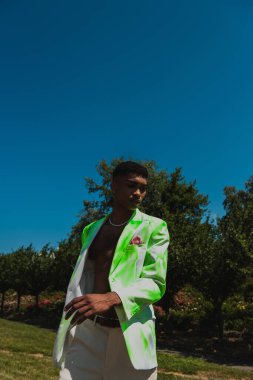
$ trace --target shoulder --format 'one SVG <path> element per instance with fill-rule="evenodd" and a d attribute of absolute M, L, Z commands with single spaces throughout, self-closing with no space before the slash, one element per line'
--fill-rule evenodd
<path fill-rule="evenodd" d="M 104 217 L 101 218 L 90 223 L 86 225 L 82 231 L 81 237 L 82 241 L 82 243 L 84 239 L 93 228 L 94 227 L 104 219 Z"/>
<path fill-rule="evenodd" d="M 141 211 L 142 220 L 146 222 L 147 226 L 152 230 L 157 230 L 155 229 L 163 228 L 167 229 L 167 225 L 166 221 L 160 218 L 146 214 L 142 212 Z"/>
<path fill-rule="evenodd" d="M 145 221 L 145 233 L 147 234 L 148 240 L 148 245 L 150 246 L 155 245 L 159 246 L 168 245 L 170 240 L 170 236 L 167 225 L 166 221 L 160 218 L 143 213 L 142 214 L 142 220 Z"/>

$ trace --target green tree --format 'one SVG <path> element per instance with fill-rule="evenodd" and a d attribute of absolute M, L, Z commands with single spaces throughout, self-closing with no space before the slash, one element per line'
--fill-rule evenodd
<path fill-rule="evenodd" d="M 28 270 L 31 262 L 31 258 L 35 253 L 35 251 L 31 244 L 26 247 L 22 246 L 12 253 L 11 252 L 10 258 L 11 274 L 10 278 L 11 278 L 12 287 L 17 293 L 17 311 L 19 311 L 20 307 L 21 296 L 24 295 L 29 294 L 29 274 Z"/>
<path fill-rule="evenodd" d="M 79 237 L 76 232 L 75 236 L 69 237 L 68 239 L 62 240 L 59 244 L 58 248 L 54 252 L 54 259 L 52 264 L 51 279 L 50 283 L 53 289 L 56 290 L 66 291 L 68 284 L 76 262 L 79 253 L 81 248 L 81 231 Z"/>
<path fill-rule="evenodd" d="M 55 274 L 52 281 L 53 283 L 54 289 L 61 290 L 66 290 L 71 275 L 81 248 L 81 237 L 82 231 L 86 225 L 100 218 L 105 214 L 109 212 L 111 205 L 111 196 L 110 185 L 113 168 L 124 159 L 114 159 L 110 166 L 104 159 L 99 163 L 96 168 L 101 178 L 101 184 L 96 183 L 92 178 L 85 177 L 85 185 L 92 199 L 92 200 L 83 200 L 83 210 L 78 214 L 79 219 L 77 223 L 73 226 L 69 237 L 61 241 L 57 250 L 55 250 L 55 257 L 53 270 Z"/>
<path fill-rule="evenodd" d="M 38 253 L 34 250 L 27 250 L 26 254 L 27 256 L 27 265 L 26 269 L 27 283 L 27 292 L 35 297 L 36 310 L 38 311 L 39 307 L 39 295 L 51 285 L 52 271 L 53 262 L 54 258 L 54 252 L 52 247 L 47 243 Z"/>
<path fill-rule="evenodd" d="M 224 332 L 223 324 L 222 305 L 227 298 L 240 290 L 246 282 L 252 278 L 253 258 L 253 184 L 252 176 L 245 186 L 245 190 L 237 190 L 233 187 L 225 187 L 224 191 L 225 197 L 224 203 L 225 215 L 217 220 L 217 226 L 212 225 L 206 247 L 208 248 L 206 252 L 202 252 L 205 259 L 205 266 L 203 262 L 201 270 L 196 277 L 194 284 L 206 297 L 213 305 L 213 310 L 211 317 L 214 326 L 218 327 L 219 338 L 223 338 Z"/>
<path fill-rule="evenodd" d="M 182 174 L 182 168 L 176 168 L 174 172 L 170 174 L 165 170 L 158 170 L 154 161 L 138 161 L 147 167 L 149 172 L 149 182 L 147 195 L 141 207 L 142 211 L 154 216 L 159 217 L 167 221 L 171 237 L 171 244 L 169 250 L 168 275 L 167 278 L 167 292 L 160 304 L 167 310 L 175 292 L 185 284 L 189 282 L 196 268 L 196 260 L 192 261 L 192 254 L 198 241 L 202 223 L 206 218 L 208 200 L 207 196 L 201 195 L 196 187 L 196 180 L 188 184 Z M 84 208 L 80 216 L 80 220 L 72 229 L 71 239 L 80 241 L 81 232 L 85 224 L 99 218 L 111 210 L 111 205 L 112 195 L 110 189 L 111 176 L 114 168 L 119 162 L 123 161 L 122 157 L 118 159 L 113 159 L 109 165 L 104 159 L 97 166 L 97 171 L 101 179 L 100 184 L 90 178 L 86 178 L 86 187 L 94 200 L 84 200 Z"/>
<path fill-rule="evenodd" d="M 146 212 L 166 220 L 171 238 L 171 243 L 169 247 L 167 282 L 167 291 L 161 302 L 168 313 L 170 304 L 171 305 L 174 294 L 186 284 L 191 283 L 196 276 L 201 267 L 203 252 L 206 248 L 206 241 L 204 237 L 209 229 L 208 215 L 207 213 L 208 197 L 200 194 L 196 186 L 196 180 L 189 184 L 182 174 L 182 169 L 176 167 L 176 170 L 169 175 L 161 172 L 153 177 L 152 184 L 153 190 L 147 195 L 146 202 Z M 155 190 L 157 182 L 159 184 L 158 191 Z M 154 193 L 157 199 L 154 200 Z"/>
<path fill-rule="evenodd" d="M 225 199 L 223 204 L 226 212 L 224 217 L 219 222 L 221 231 L 224 238 L 234 251 L 239 251 L 241 256 L 248 260 L 252 265 L 253 256 L 253 177 L 252 175 L 245 184 L 245 189 L 241 190 L 237 190 L 236 188 L 231 186 L 224 189 Z M 249 269 L 252 270 L 252 266 Z"/>
<path fill-rule="evenodd" d="M 10 255 L 8 254 L 0 254 L 0 283 L 1 303 L 1 312 L 2 314 L 4 309 L 5 295 L 6 291 L 8 291 L 11 287 L 10 268 Z"/>

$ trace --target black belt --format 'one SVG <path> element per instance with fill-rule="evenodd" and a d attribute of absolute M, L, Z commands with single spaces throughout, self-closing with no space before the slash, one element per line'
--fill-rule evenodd
<path fill-rule="evenodd" d="M 87 318 L 91 320 L 92 320 L 96 323 L 98 323 L 103 326 L 112 327 L 120 327 L 120 323 L 118 319 L 114 318 L 104 317 L 106 316 L 102 316 L 96 314 Z"/>

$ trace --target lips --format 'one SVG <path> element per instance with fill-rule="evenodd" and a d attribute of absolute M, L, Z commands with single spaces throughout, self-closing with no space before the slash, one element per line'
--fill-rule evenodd
<path fill-rule="evenodd" d="M 136 204 L 138 204 L 142 201 L 139 199 L 130 199 L 130 202 Z"/>

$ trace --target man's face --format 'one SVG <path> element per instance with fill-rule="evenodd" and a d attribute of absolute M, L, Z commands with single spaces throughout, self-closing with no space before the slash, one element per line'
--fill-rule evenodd
<path fill-rule="evenodd" d="M 119 205 L 130 210 L 135 210 L 140 204 L 144 198 L 146 194 L 147 184 L 147 179 L 138 174 L 130 173 L 125 175 L 116 177 L 112 182 L 111 187 L 113 194 L 114 199 L 114 203 Z"/>

